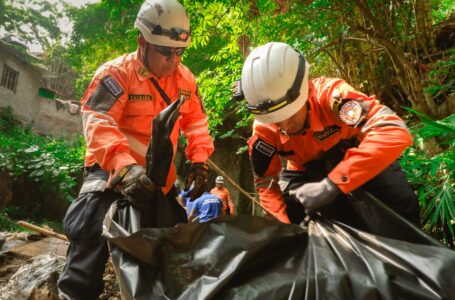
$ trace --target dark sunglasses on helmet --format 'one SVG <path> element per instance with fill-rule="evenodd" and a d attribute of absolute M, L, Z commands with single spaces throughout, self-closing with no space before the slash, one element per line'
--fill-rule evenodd
<path fill-rule="evenodd" d="M 183 54 L 186 49 L 185 47 L 180 47 L 174 48 L 176 47 L 170 47 L 155 45 L 151 44 L 156 50 L 156 51 L 162 55 L 167 57 L 171 57 L 174 54 L 179 57 L 183 55 Z"/>
<path fill-rule="evenodd" d="M 272 100 L 268 99 L 263 101 L 256 105 L 247 104 L 247 109 L 253 114 L 267 114 L 275 111 L 295 101 L 299 97 L 301 85 L 304 77 L 305 71 L 305 59 L 301 53 L 299 56 L 299 62 L 296 77 L 291 87 L 284 96 L 276 100 Z M 233 99 L 239 100 L 244 99 L 243 91 L 241 89 L 241 81 L 237 80 L 235 84 Z"/>

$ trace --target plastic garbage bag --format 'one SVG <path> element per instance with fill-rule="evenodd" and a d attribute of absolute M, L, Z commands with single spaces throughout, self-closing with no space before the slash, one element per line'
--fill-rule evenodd
<path fill-rule="evenodd" d="M 329 299 L 455 299 L 453 271 L 455 267 L 455 252 L 441 245 L 419 244 L 382 237 L 367 233 L 340 223 L 314 216 L 306 228 L 295 225 L 287 225 L 267 218 L 247 216 L 240 216 L 233 218 L 218 218 L 208 223 L 196 224 L 180 224 L 171 228 L 145 228 L 129 233 L 118 221 L 118 208 L 114 204 L 105 219 L 107 240 L 116 245 L 116 252 L 110 253 L 115 257 L 116 273 L 124 299 Z"/>
<path fill-rule="evenodd" d="M 452 274 L 455 267 L 455 253 L 430 237 L 386 207 L 368 193 L 359 191 L 349 195 L 351 208 L 356 212 L 356 223 L 362 231 L 339 221 L 331 220 L 318 215 L 312 215 L 307 225 L 288 225 L 268 218 L 247 216 L 217 218 L 207 223 L 178 224 L 178 218 L 167 219 L 162 216 L 175 216 L 174 208 L 160 192 L 153 198 L 154 208 L 149 215 L 143 215 L 124 201 L 118 201 L 112 205 L 104 220 L 103 233 L 108 241 L 113 262 L 123 299 L 132 299 L 455 299 L 455 278 Z M 168 161 L 159 159 L 160 147 L 151 145 L 149 158 L 156 160 L 149 165 L 148 173 L 158 177 L 166 175 Z M 167 126 L 161 127 L 164 133 L 171 133 L 175 128 L 172 119 L 178 109 L 177 104 L 169 107 L 158 120 Z M 152 142 L 170 152 L 169 144 L 165 140 L 169 135 L 154 136 Z M 159 178 L 155 177 L 154 182 L 164 182 Z"/>

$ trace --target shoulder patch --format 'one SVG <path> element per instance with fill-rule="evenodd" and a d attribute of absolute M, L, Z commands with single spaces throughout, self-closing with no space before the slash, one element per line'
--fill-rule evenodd
<path fill-rule="evenodd" d="M 330 98 L 330 109 L 331 109 L 333 114 L 337 116 L 338 116 L 338 112 L 340 111 L 341 104 L 343 103 L 343 99 L 341 99 L 340 92 L 341 91 L 337 89 L 335 90 L 334 90 L 331 97 Z"/>
<path fill-rule="evenodd" d="M 251 157 L 253 168 L 255 172 L 258 176 L 263 176 L 267 170 L 271 162 L 276 151 L 276 148 L 271 145 L 260 139 L 256 139 L 258 140 L 253 144 Z"/>
<path fill-rule="evenodd" d="M 361 104 L 354 100 L 351 100 L 346 102 L 340 107 L 339 112 L 339 116 L 342 121 L 346 124 L 350 126 L 356 127 L 365 116 Z"/>
<path fill-rule="evenodd" d="M 109 92 L 116 98 L 117 98 L 123 94 L 124 92 L 120 85 L 109 75 L 107 75 L 101 79 L 102 84 L 106 87 Z"/>
<path fill-rule="evenodd" d="M 87 101 L 86 104 L 94 110 L 98 112 L 104 113 L 108 112 L 117 100 L 124 92 L 122 88 L 118 84 L 110 75 L 106 75 L 108 76 L 103 77 L 98 85 L 96 89 Z"/>
<path fill-rule="evenodd" d="M 145 77 L 147 78 L 151 76 L 150 72 L 149 72 L 143 67 L 139 67 L 137 70 L 137 72 L 140 76 Z"/>

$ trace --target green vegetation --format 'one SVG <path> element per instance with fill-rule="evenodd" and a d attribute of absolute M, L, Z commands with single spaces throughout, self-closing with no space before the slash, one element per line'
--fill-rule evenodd
<path fill-rule="evenodd" d="M 406 151 L 401 162 L 420 199 L 424 228 L 448 244 L 453 246 L 455 217 L 454 166 L 454 123 L 453 108 L 449 102 L 453 101 L 455 86 L 455 51 L 450 48 L 450 31 L 441 30 L 446 23 L 453 23 L 455 4 L 453 0 L 358 1 L 316 0 L 311 1 L 225 0 L 181 0 L 191 17 L 192 43 L 182 61 L 196 74 L 209 119 L 210 131 L 216 139 L 231 139 L 243 145 L 251 133 L 251 115 L 245 111 L 244 104 L 231 101 L 231 84 L 240 76 L 242 63 L 252 48 L 270 41 L 286 42 L 302 50 L 311 65 L 310 77 L 326 76 L 343 78 L 356 88 L 368 94 L 376 94 L 381 101 L 403 115 L 402 106 L 410 107 L 414 114 L 408 122 L 415 137 L 415 144 Z M 61 98 L 80 98 L 98 67 L 106 61 L 136 49 L 137 30 L 133 29 L 134 20 L 143 0 L 105 0 L 79 8 L 67 6 L 61 11 L 44 0 L 33 1 L 33 8 L 23 8 L 24 1 L 0 0 L 0 27 L 27 40 L 40 42 L 45 48 L 44 60 L 59 76 L 53 87 Z M 84 147 L 82 141 L 71 146 L 62 141 L 33 135 L 29 130 L 20 129 L 8 113 L 0 122 L 0 171 L 6 171 L 18 181 L 33 184 L 36 190 L 67 199 L 74 197 L 81 170 Z M 73 22 L 73 31 L 68 44 L 64 45 L 58 42 L 61 35 L 54 20 L 64 12 Z M 245 151 L 246 147 L 233 150 L 233 156 Z M 48 35 L 39 33 L 35 28 L 42 28 Z"/>
<path fill-rule="evenodd" d="M 58 222 L 45 220 L 50 217 L 60 220 L 70 201 L 76 197 L 81 182 L 83 161 L 85 146 L 82 140 L 70 145 L 62 139 L 57 139 L 36 135 L 26 128 L 22 128 L 19 122 L 14 118 L 10 109 L 1 109 L 0 114 L 0 173 L 12 179 L 13 185 L 7 188 L 14 189 L 15 199 L 14 206 L 7 206 L 0 213 L 0 231 L 5 230 L 16 231 L 21 229 L 15 225 L 14 220 L 23 219 L 41 226 L 44 224 L 59 231 L 62 225 Z"/>
<path fill-rule="evenodd" d="M 6 110 L 1 114 L 0 123 L 0 169 L 9 173 L 9 175 L 18 178 L 24 178 L 31 183 L 35 183 L 42 192 L 49 193 L 64 199 L 71 200 L 77 193 L 74 189 L 80 176 L 83 163 L 83 157 L 85 152 L 84 144 L 82 140 L 72 145 L 69 144 L 62 139 L 54 139 L 34 134 L 29 130 L 19 127 L 14 119 L 10 110 Z"/>
<path fill-rule="evenodd" d="M 413 188 L 417 191 L 420 202 L 423 228 L 452 247 L 455 247 L 455 169 L 455 113 L 449 117 L 439 121 L 433 121 L 428 117 L 413 110 L 409 110 L 420 117 L 422 120 L 411 128 L 415 141 L 414 145 L 407 149 L 401 161 L 401 163 Z"/>

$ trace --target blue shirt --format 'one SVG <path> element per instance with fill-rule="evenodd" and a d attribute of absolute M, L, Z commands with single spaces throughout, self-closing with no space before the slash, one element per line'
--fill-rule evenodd
<path fill-rule="evenodd" d="M 178 194 L 183 198 L 184 202 L 184 203 L 187 209 L 187 215 L 189 215 L 192 209 L 194 202 L 195 201 L 191 201 L 191 197 L 190 194 L 191 190 L 185 191 L 183 190 Z"/>
<path fill-rule="evenodd" d="M 206 192 L 193 202 L 193 206 L 192 210 L 193 210 L 195 215 L 199 217 L 198 221 L 199 223 L 206 222 L 221 215 L 222 203 L 220 198 L 208 192 Z"/>

